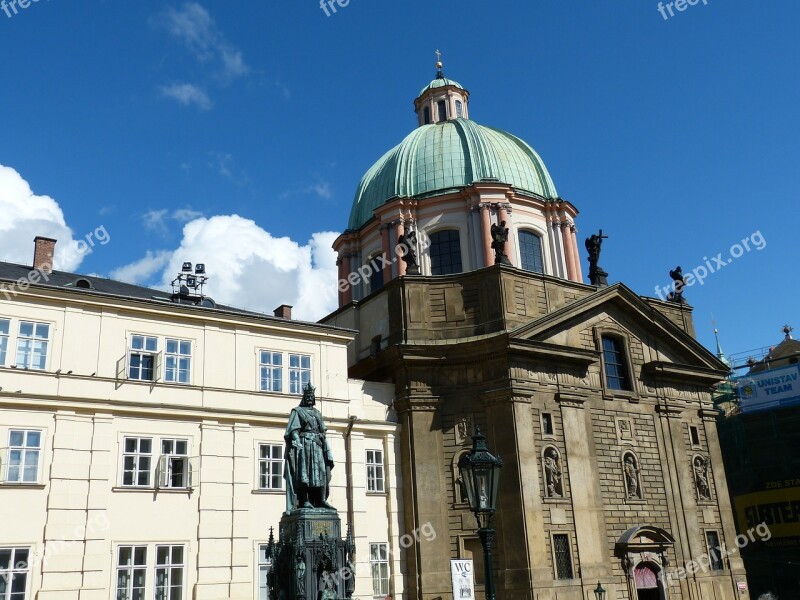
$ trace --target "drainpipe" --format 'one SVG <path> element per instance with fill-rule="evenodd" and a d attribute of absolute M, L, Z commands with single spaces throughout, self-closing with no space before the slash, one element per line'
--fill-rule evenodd
<path fill-rule="evenodd" d="M 354 539 L 356 535 L 354 517 L 352 463 L 351 432 L 354 424 L 358 419 L 355 415 L 350 415 L 348 425 L 345 433 L 346 471 L 346 488 L 347 508 L 348 522 L 352 530 Z"/>

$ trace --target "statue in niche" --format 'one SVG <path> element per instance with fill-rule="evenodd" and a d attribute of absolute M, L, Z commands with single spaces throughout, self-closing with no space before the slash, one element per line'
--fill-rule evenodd
<path fill-rule="evenodd" d="M 641 499 L 641 488 L 639 480 L 639 469 L 635 457 L 631 454 L 626 454 L 623 463 L 623 470 L 625 478 L 626 492 L 628 499 Z"/>
<path fill-rule="evenodd" d="M 456 479 L 456 503 L 468 503 L 468 495 L 465 484 L 463 478 L 459 475 Z"/>
<path fill-rule="evenodd" d="M 456 425 L 456 435 L 458 443 L 466 443 L 472 440 L 470 433 L 473 429 L 472 424 L 472 420 L 470 416 L 465 415 L 460 417 Z"/>
<path fill-rule="evenodd" d="M 708 476 L 709 460 L 700 456 L 696 456 L 693 461 L 693 468 L 697 491 L 699 498 L 705 500 L 711 500 L 711 494 Z"/>
<path fill-rule="evenodd" d="M 309 381 L 303 389 L 303 397 L 299 406 L 292 410 L 284 437 L 286 442 L 284 476 L 286 488 L 287 513 L 297 509 L 308 508 L 333 509 L 327 502 L 331 472 L 334 466 L 332 455 L 326 436 L 326 427 L 321 413 L 315 407 L 315 389 Z"/>
<path fill-rule="evenodd" d="M 508 240 L 508 234 L 509 230 L 506 226 L 506 221 L 501 221 L 499 225 L 493 223 L 490 229 L 491 236 L 492 238 L 491 247 L 495 252 L 495 264 L 511 264 L 509 259 L 505 252 L 505 246 Z"/>
<path fill-rule="evenodd" d="M 336 600 L 336 593 L 334 589 L 334 575 L 327 571 L 323 571 L 322 576 L 322 581 L 320 587 L 320 600 Z"/>
<path fill-rule="evenodd" d="M 563 497 L 562 476 L 559 453 L 552 447 L 546 450 L 544 454 L 544 465 L 546 480 L 547 495 L 550 497 Z"/>
<path fill-rule="evenodd" d="M 304 597 L 306 593 L 306 583 L 305 579 L 306 567 L 304 558 L 302 552 L 298 552 L 296 558 L 296 570 L 297 592 L 298 596 Z"/>

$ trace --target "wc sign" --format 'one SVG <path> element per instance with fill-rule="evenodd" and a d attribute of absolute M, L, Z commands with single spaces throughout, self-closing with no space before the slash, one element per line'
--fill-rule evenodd
<path fill-rule="evenodd" d="M 451 560 L 452 587 L 454 600 L 475 600 L 474 582 L 473 573 L 473 560 Z"/>

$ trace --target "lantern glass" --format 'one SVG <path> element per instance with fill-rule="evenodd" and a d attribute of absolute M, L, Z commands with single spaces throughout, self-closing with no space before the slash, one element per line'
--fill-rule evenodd
<path fill-rule="evenodd" d="M 502 462 L 488 451 L 484 438 L 478 430 L 473 438 L 474 444 L 471 453 L 462 457 L 458 464 L 467 493 L 470 507 L 483 527 L 496 510 L 499 487 L 499 476 Z"/>

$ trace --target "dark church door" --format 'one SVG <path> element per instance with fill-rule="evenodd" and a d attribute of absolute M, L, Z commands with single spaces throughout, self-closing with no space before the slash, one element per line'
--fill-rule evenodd
<path fill-rule="evenodd" d="M 637 566 L 634 572 L 634 580 L 636 584 L 637 594 L 637 600 L 662 600 L 662 596 L 659 590 L 659 584 L 657 576 L 656 569 L 646 563 L 644 563 Z"/>

